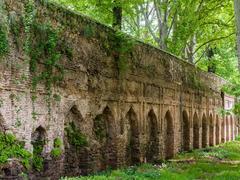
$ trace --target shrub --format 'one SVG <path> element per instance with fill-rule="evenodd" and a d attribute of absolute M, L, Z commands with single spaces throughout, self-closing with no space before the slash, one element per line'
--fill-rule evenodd
<path fill-rule="evenodd" d="M 31 167 L 30 166 L 30 162 L 29 161 L 32 156 L 30 155 L 32 154 L 25 149 L 24 148 L 24 143 L 21 142 L 17 140 L 15 136 L 11 134 L 8 134 L 0 133 L 0 165 L 5 163 L 11 158 L 16 158 L 20 160 L 23 165 L 27 168 Z"/>

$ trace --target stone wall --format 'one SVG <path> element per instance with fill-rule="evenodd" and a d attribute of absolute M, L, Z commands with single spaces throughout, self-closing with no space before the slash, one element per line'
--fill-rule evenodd
<path fill-rule="evenodd" d="M 167 158 L 171 158 L 178 152 L 211 146 L 234 139 L 238 132 L 234 115 L 221 116 L 218 111 L 222 108 L 229 109 L 234 103 L 234 97 L 225 95 L 220 90 L 225 81 L 216 75 L 203 72 L 192 65 L 168 53 L 138 41 L 134 41 L 134 46 L 124 56 L 127 67 L 123 73 L 119 66 L 119 58 L 114 46 L 115 35 L 112 29 L 79 14 L 75 13 L 53 4 L 42 1 L 35 1 L 35 23 L 42 24 L 49 24 L 55 29 L 59 30 L 60 37 L 58 43 L 62 51 L 60 64 L 64 67 L 64 78 L 53 86 L 50 101 L 44 82 L 37 85 L 36 92 L 32 90 L 32 82 L 35 75 L 29 69 L 29 58 L 23 48 L 26 34 L 22 28 L 17 36 L 9 29 L 8 37 L 10 46 L 9 54 L 1 58 L 0 71 L 1 105 L 0 131 L 14 133 L 18 139 L 23 140 L 27 149 L 33 152 L 33 144 L 36 139 L 45 140 L 42 154 L 45 158 L 44 168 L 43 172 L 38 173 L 33 170 L 29 173 L 32 178 L 50 177 L 54 179 L 61 175 L 76 176 L 109 168 L 146 162 L 157 162 Z M 5 14 L 8 19 L 12 18 L 20 22 L 25 13 L 24 6 L 28 1 L 20 0 L 5 0 Z M 74 124 L 75 129 L 86 138 L 87 143 L 76 146 L 65 129 Z M 64 152 L 60 159 L 54 159 L 50 156 L 56 138 L 62 139 Z M 42 71 L 45 60 L 43 58 L 37 65 L 38 71 Z M 36 38 L 42 34 L 36 34 Z M 129 36 L 126 41 L 130 41 Z M 70 48 L 71 52 L 67 52 Z"/>

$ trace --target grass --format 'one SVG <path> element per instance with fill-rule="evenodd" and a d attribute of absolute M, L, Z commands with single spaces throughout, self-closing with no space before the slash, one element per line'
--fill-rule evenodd
<path fill-rule="evenodd" d="M 159 179 L 168 180 L 191 180 L 195 179 L 218 180 L 236 180 L 240 179 L 240 164 L 221 163 L 224 161 L 232 161 L 240 161 L 240 141 L 239 139 L 233 142 L 230 142 L 214 147 L 199 150 L 195 150 L 191 152 L 187 153 L 181 153 L 175 157 L 176 160 L 191 159 L 196 159 L 192 162 L 186 162 L 182 163 L 176 162 L 166 162 L 160 165 L 143 164 L 143 165 L 131 167 L 124 169 L 103 172 L 99 174 L 96 174 L 91 176 L 75 178 L 62 178 L 62 180 L 107 180 L 105 179 L 114 180 L 118 179 L 121 180 L 140 180 L 144 179 L 149 180 Z"/>

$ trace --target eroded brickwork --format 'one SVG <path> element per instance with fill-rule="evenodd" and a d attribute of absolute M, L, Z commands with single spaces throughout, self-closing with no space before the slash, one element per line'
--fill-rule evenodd
<path fill-rule="evenodd" d="M 234 103 L 234 97 L 227 96 L 222 94 L 220 88 L 225 83 L 223 79 L 199 70 L 192 65 L 185 62 L 172 55 L 138 41 L 127 58 L 128 69 L 123 75 L 119 76 L 119 70 L 113 53 L 109 53 L 112 47 L 106 47 L 113 34 L 113 30 L 78 14 L 66 10 L 53 4 L 36 1 L 36 22 L 40 23 L 50 23 L 53 27 L 61 29 L 61 38 L 59 42 L 68 42 L 68 46 L 72 51 L 72 57 L 70 61 L 64 54 L 61 58 L 61 63 L 65 68 L 64 79 L 59 83 L 54 85 L 52 93 L 61 96 L 57 99 L 51 99 L 50 103 L 45 101 L 47 93 L 44 84 L 38 84 L 36 93 L 31 91 L 31 79 L 33 75 L 26 64 L 27 57 L 22 48 L 17 47 L 13 35 L 9 30 L 10 54 L 1 58 L 0 71 L 0 85 L 1 91 L 0 96 L 2 104 L 0 108 L 0 131 L 14 133 L 18 139 L 23 140 L 27 149 L 33 151 L 33 141 L 37 138 L 43 138 L 45 142 L 42 153 L 45 159 L 43 172 L 30 172 L 32 179 L 47 177 L 56 178 L 63 175 L 76 176 L 106 169 L 146 162 L 158 162 L 163 159 L 173 157 L 177 152 L 211 146 L 234 139 L 238 133 L 234 115 L 221 116 L 218 112 L 221 108 L 229 109 Z M 87 145 L 76 148 L 67 135 L 66 129 L 71 123 L 86 137 Z M 18 19 L 24 15 L 24 0 L 5 0 L 6 6 L 6 16 L 10 17 L 14 13 Z M 56 138 L 62 139 L 63 145 L 63 153 L 60 159 L 53 159 L 50 154 Z M 84 33 L 90 26 L 95 34 L 90 37 Z M 24 33 L 19 33 L 19 38 L 24 39 Z M 23 72 L 26 78 L 21 79 Z M 32 98 L 33 94 L 36 99 Z"/>

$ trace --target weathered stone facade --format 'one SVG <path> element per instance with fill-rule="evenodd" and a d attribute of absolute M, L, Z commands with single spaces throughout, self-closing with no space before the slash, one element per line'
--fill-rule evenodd
<path fill-rule="evenodd" d="M 75 176 L 105 169 L 109 167 L 117 167 L 146 162 L 157 162 L 163 159 L 172 158 L 177 152 L 211 146 L 234 139 L 238 133 L 234 115 L 221 116 L 218 112 L 221 108 L 229 109 L 234 105 L 234 97 L 225 95 L 220 89 L 225 81 L 215 75 L 204 72 L 170 54 L 138 41 L 127 57 L 128 68 L 121 77 L 114 53 L 109 53 L 113 47 L 105 45 L 111 41 L 114 31 L 107 27 L 78 14 L 52 4 L 36 1 L 36 20 L 40 23 L 50 23 L 53 27 L 61 29 L 61 41 L 67 42 L 72 51 L 72 57 L 70 61 L 64 54 L 61 58 L 61 62 L 65 69 L 64 78 L 60 83 L 54 85 L 52 93 L 61 96 L 58 100 L 45 101 L 47 93 L 44 84 L 37 85 L 37 93 L 31 92 L 31 81 L 33 74 L 29 71 L 29 67 L 25 60 L 27 57 L 22 48 L 17 47 L 13 35 L 9 31 L 10 53 L 1 59 L 0 70 L 1 105 L 0 110 L 1 115 L 0 126 L 2 131 L 13 133 L 21 140 L 25 141 L 25 146 L 28 150 L 33 151 L 33 140 L 38 139 L 46 141 L 42 154 L 45 158 L 44 170 L 40 173 L 34 172 L 30 173 L 32 178 L 49 177 L 56 178 L 62 175 Z M 87 145 L 77 148 L 70 144 L 65 129 L 71 122 L 87 138 Z M 24 0 L 5 0 L 7 17 L 14 15 L 18 18 L 24 14 Z M 64 153 L 60 159 L 54 160 L 50 155 L 55 138 L 60 138 L 64 143 L 63 149 Z M 91 29 L 94 33 L 90 36 L 85 33 L 86 27 Z M 24 31 L 18 37 L 24 39 Z M 32 95 L 37 97 L 34 101 Z M 23 72 L 26 78 L 22 78 Z"/>

